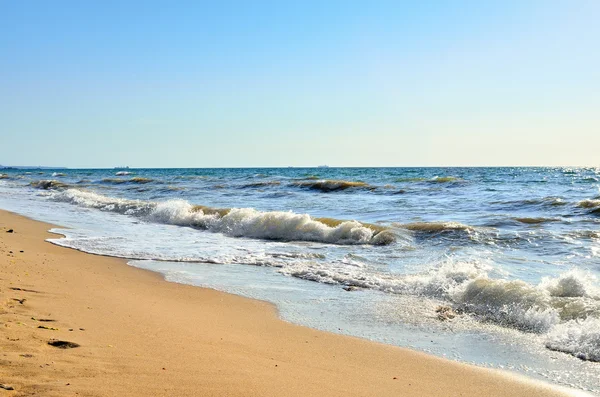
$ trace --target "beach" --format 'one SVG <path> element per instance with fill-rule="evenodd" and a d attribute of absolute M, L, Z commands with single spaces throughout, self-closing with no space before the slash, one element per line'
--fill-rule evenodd
<path fill-rule="evenodd" d="M 504 373 L 463 364 L 396 347 L 310 329 L 279 320 L 275 307 L 267 303 L 208 289 L 166 282 L 159 274 L 127 266 L 125 260 L 88 254 L 50 244 L 44 240 L 55 236 L 46 231 L 54 226 L 0 210 L 0 278 L 2 337 L 0 341 L 3 356 L 0 368 L 0 383 L 14 391 L 0 391 L 3 395 L 86 396 L 276 396 L 380 396 L 397 395 L 416 396 L 485 395 L 490 396 L 561 395 L 557 390 Z M 52 340 L 75 342 L 79 347 L 62 349 L 48 344 Z"/>

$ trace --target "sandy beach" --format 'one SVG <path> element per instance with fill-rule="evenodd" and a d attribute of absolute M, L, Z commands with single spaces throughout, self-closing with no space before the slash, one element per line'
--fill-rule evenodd
<path fill-rule="evenodd" d="M 166 282 L 160 275 L 128 266 L 124 260 L 92 255 L 56 246 L 43 240 L 52 236 L 47 231 L 53 226 L 0 210 L 0 318 L 1 336 L 0 395 L 15 396 L 380 396 L 400 395 L 405 396 L 552 396 L 561 394 L 556 390 L 503 373 L 461 364 L 405 349 L 323 332 L 287 323 L 278 318 L 276 309 L 270 304 L 212 290 Z M 53 340 L 72 342 L 80 346 L 65 349 L 48 345 Z"/>

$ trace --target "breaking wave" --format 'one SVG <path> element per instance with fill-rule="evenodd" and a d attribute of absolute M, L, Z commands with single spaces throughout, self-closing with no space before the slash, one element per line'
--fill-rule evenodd
<path fill-rule="evenodd" d="M 523 281 L 491 278 L 488 273 L 491 268 L 480 264 L 464 262 L 449 262 L 425 273 L 405 275 L 371 272 L 359 264 L 351 266 L 344 262 L 324 264 L 314 261 L 294 264 L 280 269 L 280 273 L 299 278 L 323 283 L 378 290 L 383 292 L 439 299 L 450 303 L 457 313 L 473 316 L 478 320 L 537 334 L 547 334 L 547 348 L 567 352 L 588 360 L 600 361 L 600 293 L 594 276 L 575 271 L 567 272 L 555 278 L 545 278 L 537 286 Z"/>
<path fill-rule="evenodd" d="M 245 237 L 270 240 L 319 242 L 335 244 L 361 244 L 384 245 L 393 243 L 397 237 L 393 231 L 372 225 L 364 224 L 357 221 L 344 221 L 330 222 L 313 218 L 309 215 L 278 211 L 265 212 L 250 208 L 240 208 L 222 209 L 193 205 L 183 200 L 171 200 L 162 202 L 122 199 L 74 189 L 50 192 L 50 198 L 57 201 L 65 202 L 85 207 L 140 217 L 153 222 L 198 228 L 235 237 Z"/>

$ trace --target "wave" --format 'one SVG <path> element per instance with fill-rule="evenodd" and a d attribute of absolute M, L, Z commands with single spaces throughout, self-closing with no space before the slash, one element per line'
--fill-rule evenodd
<path fill-rule="evenodd" d="M 594 215 L 600 215 L 600 199 L 587 199 L 579 202 L 577 204 L 578 207 L 583 208 L 589 210 L 588 213 Z"/>
<path fill-rule="evenodd" d="M 149 178 L 138 177 L 134 177 L 129 179 L 111 178 L 106 178 L 102 179 L 102 183 L 117 184 L 133 183 L 140 184 L 144 184 L 154 182 L 154 180 Z"/>
<path fill-rule="evenodd" d="M 424 182 L 428 180 L 427 178 L 421 177 L 405 177 L 403 178 L 397 178 L 393 181 L 400 183 L 411 182 Z"/>
<path fill-rule="evenodd" d="M 124 176 L 132 174 L 130 173 L 132 172 L 124 171 L 119 171 L 114 174 L 117 176 Z"/>
<path fill-rule="evenodd" d="M 313 190 L 318 190 L 322 192 L 328 192 L 343 191 L 343 190 L 360 188 L 365 189 L 373 189 L 375 188 L 364 182 L 356 181 L 334 180 L 318 180 L 316 181 L 312 181 L 296 182 L 292 183 L 292 185 L 303 188 L 307 188 Z"/>
<path fill-rule="evenodd" d="M 247 184 L 241 186 L 241 188 L 257 188 L 273 186 L 278 186 L 282 183 L 279 181 L 264 181 L 260 182 L 255 182 Z"/>
<path fill-rule="evenodd" d="M 555 222 L 559 220 L 554 218 L 534 217 L 514 217 L 512 219 L 518 222 L 528 224 L 538 224 L 550 222 Z"/>
<path fill-rule="evenodd" d="M 150 178 L 138 177 L 134 177 L 129 180 L 129 181 L 133 183 L 137 183 L 144 184 L 153 182 L 154 180 Z"/>
<path fill-rule="evenodd" d="M 32 181 L 29 185 L 35 188 L 46 190 L 59 189 L 65 189 L 69 187 L 69 185 L 65 183 L 55 180 L 40 180 L 38 181 Z"/>
<path fill-rule="evenodd" d="M 552 196 L 539 198 L 519 200 L 505 201 L 497 201 L 491 202 L 491 204 L 505 206 L 509 206 L 514 208 L 531 207 L 548 207 L 563 206 L 568 204 L 563 198 Z"/>
<path fill-rule="evenodd" d="M 419 232 L 435 233 L 439 232 L 448 231 L 465 231 L 474 230 L 473 227 L 456 222 L 414 222 L 416 223 L 401 224 L 397 224 L 397 226 L 408 230 Z"/>
<path fill-rule="evenodd" d="M 580 201 L 577 204 L 578 207 L 590 209 L 596 208 L 600 208 L 600 199 L 588 199 Z"/>
<path fill-rule="evenodd" d="M 65 173 L 57 172 L 53 172 L 51 176 L 54 177 L 63 177 L 67 175 Z"/>
<path fill-rule="evenodd" d="M 447 183 L 460 182 L 464 182 L 464 180 L 460 178 L 452 176 L 434 176 L 433 178 L 419 177 L 402 177 L 394 179 L 395 182 L 402 183 L 421 183 L 425 182 L 430 183 Z"/>
<path fill-rule="evenodd" d="M 429 182 L 438 183 L 448 183 L 459 182 L 463 182 L 463 180 L 457 177 L 449 176 L 445 176 L 439 177 L 441 176 L 436 176 L 429 180 Z"/>
<path fill-rule="evenodd" d="M 149 221 L 160 223 L 192 227 L 225 234 L 234 237 L 245 237 L 272 240 L 291 241 L 307 241 L 337 244 L 361 244 L 384 245 L 393 243 L 396 239 L 395 233 L 387 229 L 354 221 L 344 221 L 330 222 L 313 218 L 309 215 L 278 211 L 265 212 L 250 208 L 233 208 L 221 209 L 191 204 L 183 200 L 171 200 L 163 202 L 154 202 L 116 198 L 74 189 L 51 192 L 50 199 L 66 202 L 84 207 L 141 217 Z"/>
<path fill-rule="evenodd" d="M 315 261 L 291 264 L 279 270 L 283 274 L 307 280 L 330 284 L 372 289 L 390 293 L 423 297 L 442 300 L 449 303 L 456 313 L 473 317 L 479 320 L 532 333 L 547 335 L 547 348 L 571 353 L 589 360 L 600 361 L 598 338 L 600 334 L 600 293 L 594 276 L 571 270 L 554 278 L 545 278 L 537 286 L 523 281 L 491 278 L 488 273 L 490 267 L 476 263 L 462 262 L 447 262 L 436 268 L 420 274 L 400 275 L 386 273 L 368 272 L 363 266 L 350 266 L 346 263 L 320 263 Z"/>

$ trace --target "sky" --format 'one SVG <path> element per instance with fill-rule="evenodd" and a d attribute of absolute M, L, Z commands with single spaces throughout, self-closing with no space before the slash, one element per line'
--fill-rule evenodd
<path fill-rule="evenodd" d="M 258 167 L 281 166 L 439 166 L 560 165 L 600 166 L 600 0 L 399 1 L 190 1 L 0 1 L 0 164 L 81 167 Z"/>

